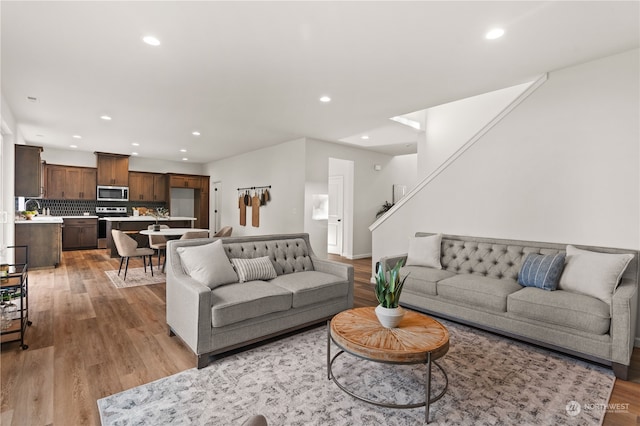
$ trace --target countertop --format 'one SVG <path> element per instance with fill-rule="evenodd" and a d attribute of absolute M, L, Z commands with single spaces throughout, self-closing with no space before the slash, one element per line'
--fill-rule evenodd
<path fill-rule="evenodd" d="M 30 220 L 23 219 L 15 221 L 16 224 L 31 224 L 38 223 L 42 224 L 51 223 L 63 223 L 63 219 L 98 219 L 98 215 L 87 215 L 65 216 L 53 216 L 39 215 L 34 217 Z"/>
<path fill-rule="evenodd" d="M 37 216 L 29 220 L 16 220 L 14 224 L 63 224 L 63 218 L 54 216 Z"/>
<path fill-rule="evenodd" d="M 114 222 L 139 222 L 137 221 L 146 222 L 155 222 L 156 218 L 152 216 L 130 216 L 128 217 L 111 217 L 103 218 L 103 220 Z M 194 221 L 197 219 L 193 217 L 172 217 L 158 218 L 158 222 L 173 221 Z"/>

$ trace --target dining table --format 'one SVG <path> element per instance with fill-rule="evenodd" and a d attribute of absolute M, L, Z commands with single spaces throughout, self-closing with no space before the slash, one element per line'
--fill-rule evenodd
<path fill-rule="evenodd" d="M 182 237 L 181 236 L 188 232 L 199 232 L 204 231 L 209 232 L 209 229 L 193 228 L 162 228 L 158 231 L 147 229 L 138 231 L 139 234 L 146 235 L 162 236 L 170 238 Z"/>

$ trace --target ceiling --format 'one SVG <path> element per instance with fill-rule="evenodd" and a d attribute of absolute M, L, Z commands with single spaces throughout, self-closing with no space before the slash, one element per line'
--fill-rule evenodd
<path fill-rule="evenodd" d="M 142 157 L 204 163 L 303 137 L 347 143 L 391 154 L 414 152 L 417 131 L 392 122 L 388 118 L 532 80 L 543 73 L 639 47 L 639 2 L 590 1 L 514 2 L 452 1 L 376 2 L 215 2 L 211 1 L 27 2 L 1 1 L 1 90 L 27 143 L 51 147 L 130 154 L 135 151 Z M 483 35 L 496 25 L 505 29 L 504 37 L 489 42 Z M 154 48 L 142 42 L 143 35 L 156 36 L 162 44 Z M 332 97 L 331 103 L 318 102 L 323 94 Z M 109 122 L 99 118 L 104 114 L 113 117 Z M 366 142 L 359 136 L 372 133 Z"/>

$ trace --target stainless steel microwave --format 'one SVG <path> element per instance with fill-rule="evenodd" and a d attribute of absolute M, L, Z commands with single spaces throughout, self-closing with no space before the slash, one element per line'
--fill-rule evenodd
<path fill-rule="evenodd" d="M 129 187 L 109 186 L 103 186 L 97 185 L 97 201 L 128 201 L 129 197 Z"/>

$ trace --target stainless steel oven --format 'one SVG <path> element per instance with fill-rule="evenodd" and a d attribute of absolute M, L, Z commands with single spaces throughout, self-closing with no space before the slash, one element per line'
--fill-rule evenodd
<path fill-rule="evenodd" d="M 96 214 L 99 218 L 98 223 L 98 248 L 106 248 L 106 242 L 107 236 L 106 234 L 107 222 L 104 218 L 115 217 L 127 217 L 127 208 L 122 206 L 110 206 L 106 207 L 96 207 Z"/>

